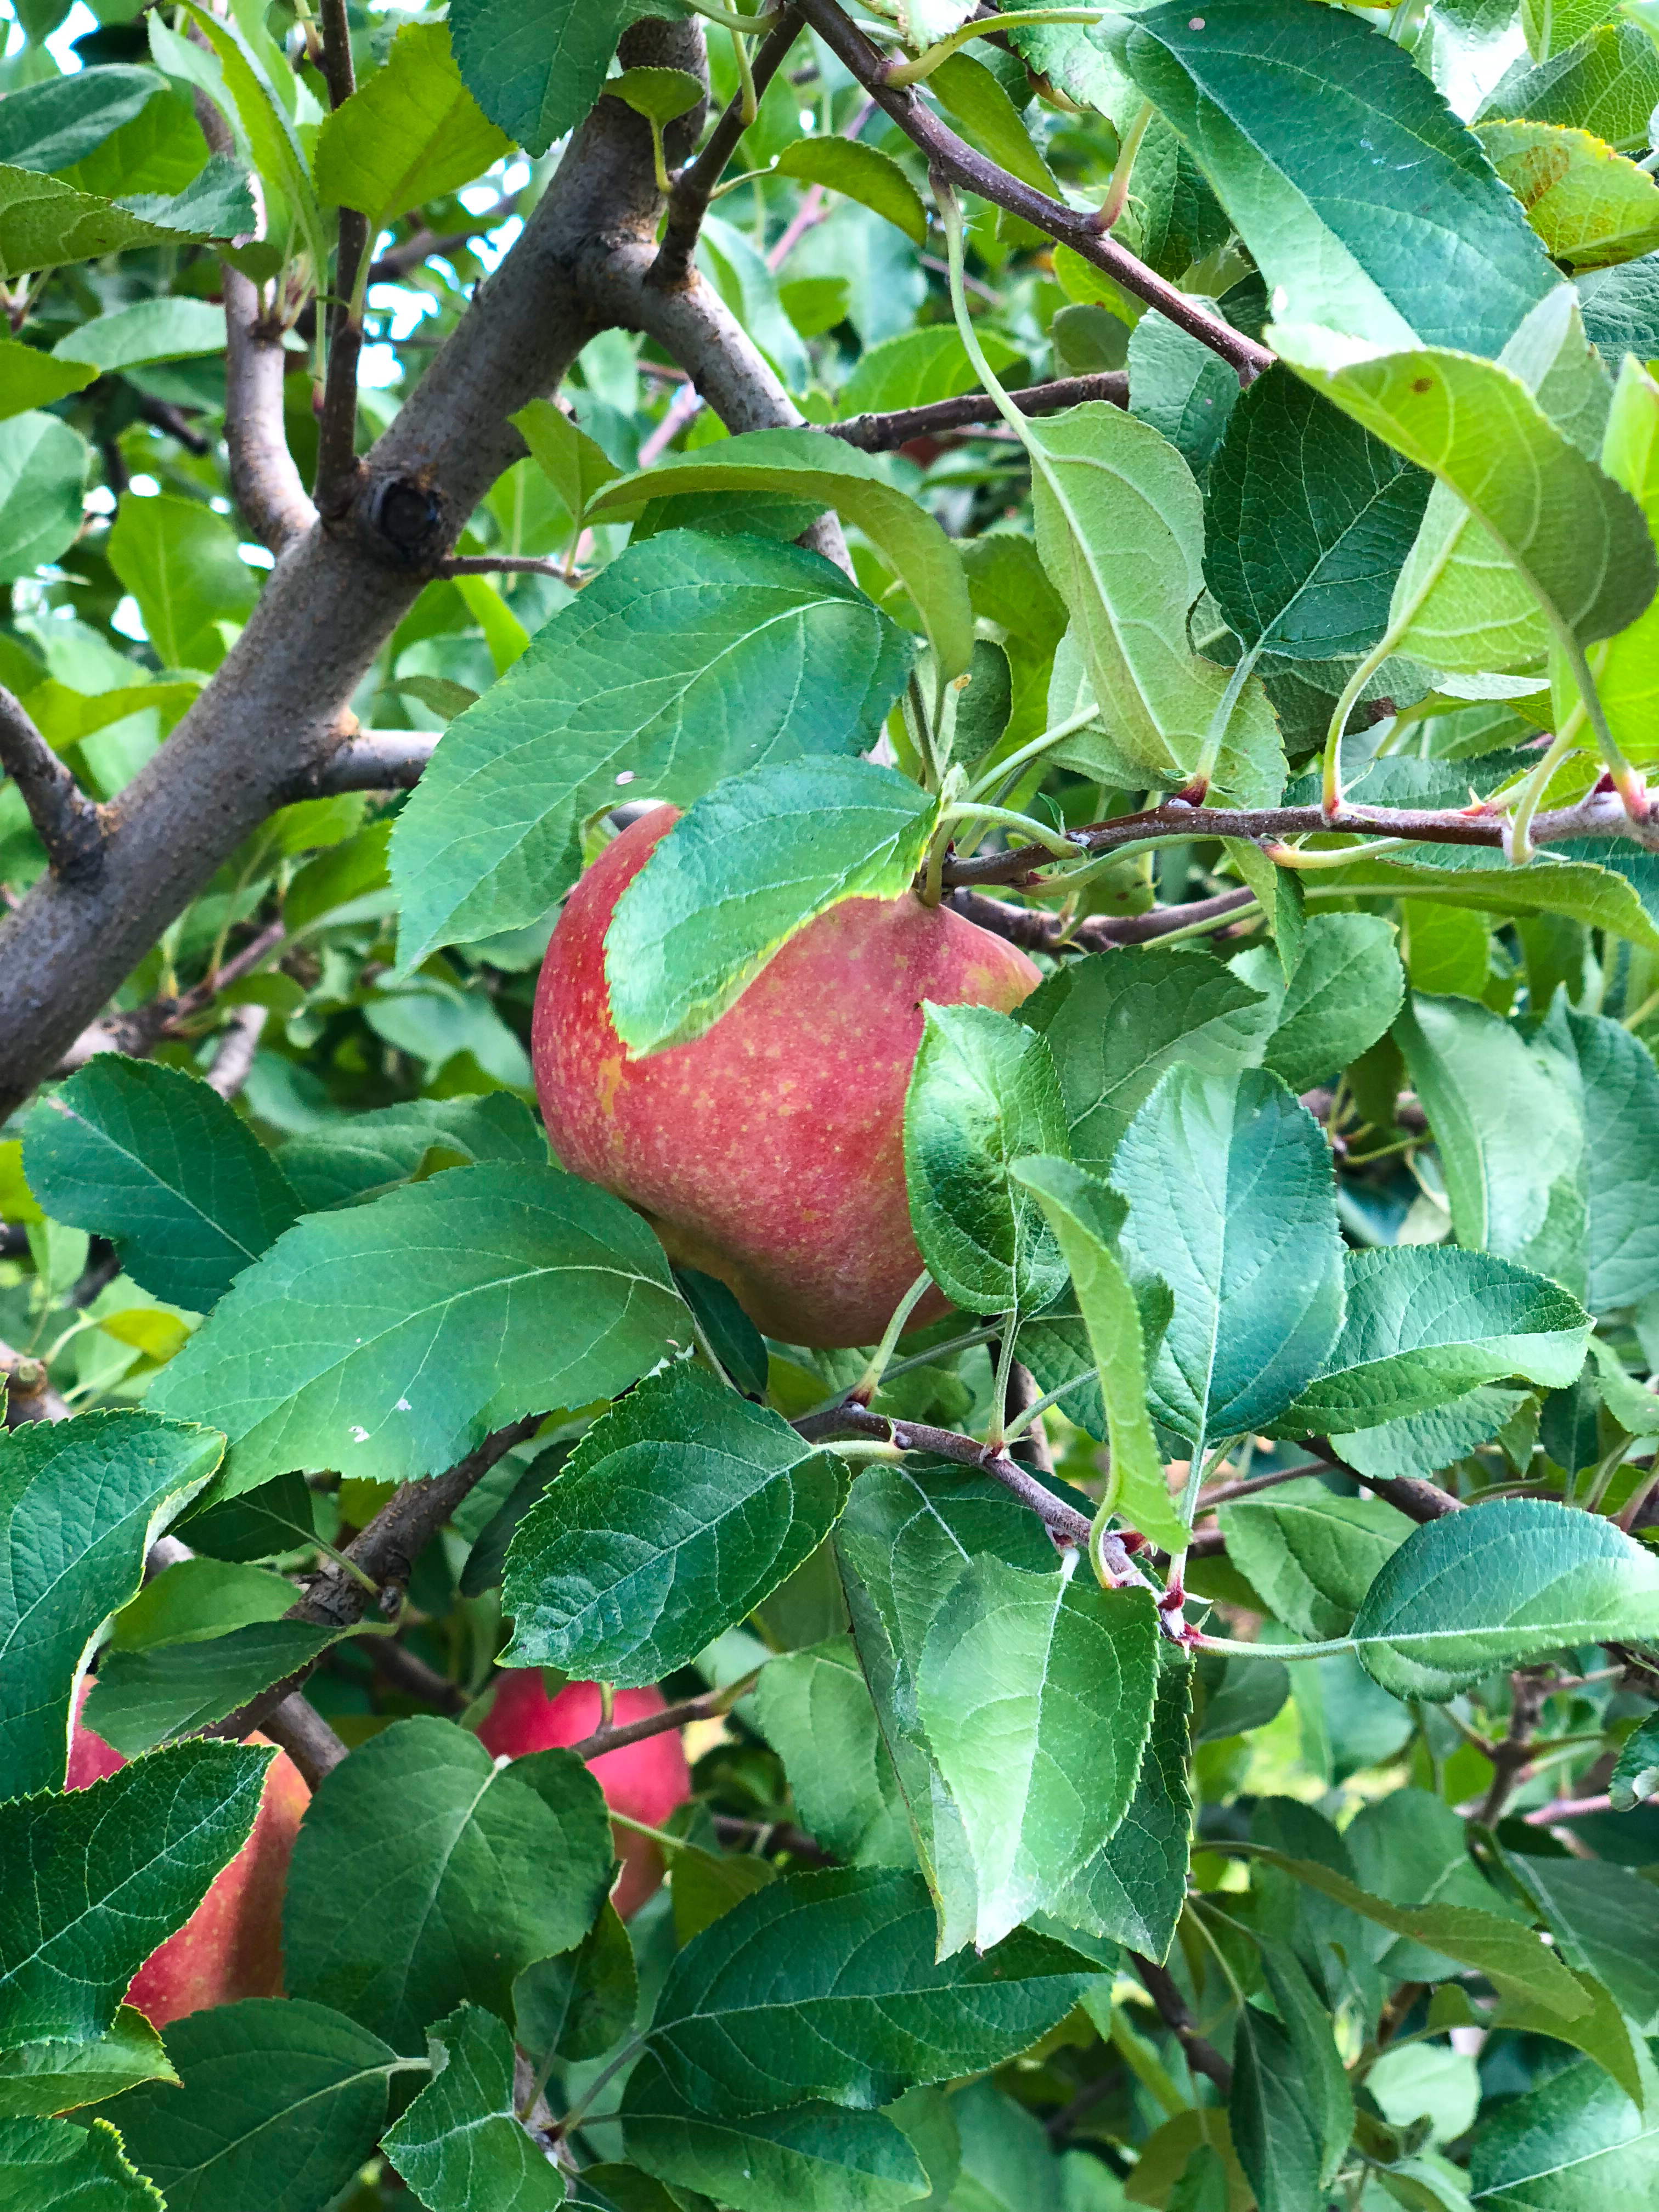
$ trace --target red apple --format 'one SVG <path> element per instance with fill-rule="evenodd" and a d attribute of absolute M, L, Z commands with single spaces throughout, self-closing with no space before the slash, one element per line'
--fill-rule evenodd
<path fill-rule="evenodd" d="M 594 1681 L 571 1682 L 553 1697 L 547 1694 L 540 1668 L 502 1669 L 490 1712 L 477 1733 L 492 1755 L 514 1757 L 580 1742 L 600 1727 L 600 1690 Z M 672 1813 L 691 1796 L 690 1777 L 678 1731 L 670 1730 L 600 1755 L 589 1763 L 610 1807 L 649 1826 L 662 1827 Z M 660 1846 L 627 1829 L 612 1827 L 622 1871 L 611 1896 L 617 1911 L 626 1919 L 660 1887 L 664 1870 Z M 662 1711 L 665 1703 L 656 1688 L 624 1688 L 616 1691 L 612 1719 L 619 1725 Z"/>
<path fill-rule="evenodd" d="M 612 1026 L 604 961 L 604 936 L 617 901 L 678 816 L 664 805 L 627 828 L 580 879 L 553 933 L 540 975 L 532 1033 L 536 1081 L 550 1142 L 564 1166 L 630 1200 L 653 1223 L 672 1257 L 725 1279 L 763 1331 L 805 1346 L 843 1346 L 874 1341 L 922 1266 L 910 1229 L 902 1153 L 903 1102 L 923 1024 L 922 1002 L 1012 1009 L 1038 984 L 1040 973 L 1024 953 L 945 908 L 930 908 L 909 892 L 896 901 L 855 899 L 837 905 L 792 939 L 702 1039 L 635 1060 Z M 947 1310 L 931 1294 L 915 1316 L 920 1322 Z"/>
<path fill-rule="evenodd" d="M 240 1852 L 220 1872 L 196 1912 L 150 1955 L 132 1979 L 125 2001 L 145 2014 L 158 2030 L 196 2010 L 245 1998 L 282 1995 L 281 1921 L 283 1890 L 291 1851 L 311 1791 L 288 1755 L 280 1752 L 269 1770 L 251 1835 Z M 122 1755 L 76 1719 L 70 1754 L 66 1788 L 77 1790 L 114 1773 L 126 1763 Z M 269 1740 L 255 1734 L 248 1741 L 261 1745 Z"/>

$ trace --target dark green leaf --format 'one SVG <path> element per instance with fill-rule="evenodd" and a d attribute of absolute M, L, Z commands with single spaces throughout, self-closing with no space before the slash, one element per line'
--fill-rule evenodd
<path fill-rule="evenodd" d="M 1492 173 L 1477 141 L 1458 122 L 1407 52 L 1343 10 L 1289 16 L 1271 0 L 1221 0 L 1195 17 L 1181 0 L 1135 16 L 1121 34 L 1120 59 L 1192 149 L 1261 269 L 1278 321 L 1322 325 L 1393 346 L 1417 338 L 1492 356 L 1557 277 L 1517 204 Z M 1362 140 L 1368 157 L 1358 164 L 1349 155 Z"/>
<path fill-rule="evenodd" d="M 483 1528 L 473 1544 L 459 1583 L 462 1595 L 474 1597 L 500 1584 L 511 1539 L 531 1507 L 539 1499 L 568 1457 L 572 1446 L 560 1442 L 540 1453 L 525 1468 L 503 1502 Z"/>
<path fill-rule="evenodd" d="M 9 1873 L 0 1899 L 0 2048 L 42 2039 L 89 2039 L 108 2031 L 131 1976 L 154 1949 L 194 1911 L 215 1877 L 248 1840 L 272 1750 L 218 1742 L 196 1742 L 158 1753 L 81 1790 L 17 1799 L 0 1806 L 0 1860 Z"/>
<path fill-rule="evenodd" d="M 445 1720 L 422 1717 L 398 1722 L 365 1743 L 321 1783 L 295 1844 L 284 1899 L 284 1954 L 289 1990 L 338 2008 L 408 2052 L 418 2049 L 426 2023 L 466 1999 L 507 2016 L 515 1976 L 534 1959 L 574 1947 L 587 1931 L 604 1901 L 614 1866 L 601 1789 L 581 1763 L 562 1750 L 536 1753 L 498 1768 L 476 1737 Z"/>
<path fill-rule="evenodd" d="M 226 1717 L 264 1690 L 308 1668 L 322 1652 L 352 1628 L 331 1628 L 281 1619 L 249 1624 L 206 1641 L 179 1642 L 149 1650 L 111 1651 L 100 1662 L 98 1679 L 88 1697 L 84 1717 L 88 1726 L 128 1757 L 199 1731 Z"/>
<path fill-rule="evenodd" d="M 0 2193 L 9 2212 L 163 2212 L 163 2200 L 149 2179 L 136 2171 L 125 2154 L 121 2136 L 106 2119 L 95 2118 L 88 2130 L 58 2118 L 0 2118 Z"/>
<path fill-rule="evenodd" d="M 1080 1165 L 1107 1174 L 1124 1132 L 1166 1069 L 1178 1060 L 1207 1073 L 1223 1074 L 1249 1061 L 1252 1041 L 1244 1026 L 1231 1019 L 1262 1006 L 1261 995 L 1206 953 L 1154 949 L 1098 954 L 1069 963 L 1045 981 L 1018 1009 L 1017 1018 L 1046 1036 L 1060 1076 L 1070 1128 L 1070 1152 Z"/>
<path fill-rule="evenodd" d="M 1587 1305 L 1596 1314 L 1635 1304 L 1659 1287 L 1659 1073 L 1647 1048 L 1619 1023 L 1602 1016 L 1577 1012 L 1561 996 L 1541 1031 L 1541 1043 L 1576 1097 L 1589 1138 L 1581 1155 L 1580 1176 L 1586 1208 Z"/>
<path fill-rule="evenodd" d="M 1353 1642 L 1369 1673 L 1395 1695 L 1444 1700 L 1480 1677 L 1565 1647 L 1659 1635 L 1659 1561 L 1605 1519 L 1540 1499 L 1510 1498 L 1443 1517 L 1415 1531 L 1382 1569 L 1352 1626 Z"/>
<path fill-rule="evenodd" d="M 1315 1479 L 1279 1487 L 1260 1498 L 1235 1499 L 1221 1507 L 1221 1519 L 1229 1558 L 1267 1601 L 1274 1617 L 1312 1641 L 1337 1638 L 1346 1633 L 1376 1572 L 1412 1530 L 1409 1520 L 1379 1498 L 1339 1497 Z"/>
<path fill-rule="evenodd" d="M 125 1271 L 159 1299 L 204 1313 L 226 1292 L 234 1279 L 290 1226 L 301 1210 L 300 1198 L 245 1121 L 206 1084 L 173 1068 L 100 1054 L 35 1109 L 25 1140 L 26 1170 L 31 1188 L 53 1218 L 105 1235 L 118 1245 Z"/>
<path fill-rule="evenodd" d="M 1641 22 L 1629 21 L 1603 21 L 1589 28 L 1588 36 L 1545 57 L 1534 67 L 1519 60 L 1496 86 L 1482 106 L 1480 114 L 1558 124 L 1586 131 L 1615 148 L 1646 151 L 1651 110 L 1659 103 L 1659 58 L 1650 33 Z"/>
<path fill-rule="evenodd" d="M 3 1530 L 3 1572 L 0 1574 L 0 1785 L 11 1796 L 64 1785 L 73 1686 L 102 1624 L 140 1589 L 147 1548 L 170 1519 L 211 1478 L 223 1447 L 218 1432 L 161 1421 L 145 1413 L 119 1410 L 83 1416 L 70 1424 L 31 1423 L 0 1437 L 0 1530 Z"/>
<path fill-rule="evenodd" d="M 599 2057 L 612 2048 L 633 2026 L 638 2002 L 638 1978 L 631 1942 L 613 1905 L 607 1901 L 588 1934 L 573 1949 L 531 1963 L 518 1976 L 512 1992 L 516 2039 L 539 2068 L 553 2053 L 567 2063 Z"/>
<path fill-rule="evenodd" d="M 1320 659 L 1364 653 L 1384 634 L 1395 583 L 1417 533 L 1431 481 L 1277 363 L 1240 398 L 1211 469 L 1206 492 L 1206 580 L 1224 617 L 1245 644 L 1303 659 Z"/>
<path fill-rule="evenodd" d="M 1058 1942 L 1021 1930 L 981 1957 L 970 1950 L 934 1963 L 934 1915 L 921 1876 L 899 1871 L 849 1869 L 785 1877 L 745 1899 L 678 1954 L 659 2001 L 649 2043 L 672 2087 L 704 2113 L 764 2113 L 778 2094 L 871 2110 L 914 2086 L 995 2065 L 1025 2047 L 1066 2014 L 1090 1978 L 1085 1961 Z"/>
<path fill-rule="evenodd" d="M 1405 981 L 1390 925 L 1378 916 L 1356 914 L 1316 915 L 1307 921 L 1261 1064 L 1298 1093 L 1343 1070 L 1387 1031 L 1399 1012 Z M 1286 945 L 1282 935 L 1279 946 L 1281 960 Z"/>
<path fill-rule="evenodd" d="M 313 1498 L 301 1475 L 290 1472 L 241 1497 L 186 1516 L 191 1547 L 216 1560 L 245 1561 L 264 1559 L 313 1542 L 317 1532 Z"/>
<path fill-rule="evenodd" d="M 384 2137 L 383 2149 L 397 2171 L 430 2212 L 468 2212 L 482 2200 L 494 2212 L 549 2212 L 566 2201 L 565 2177 L 541 2144 L 520 2123 L 514 2106 L 514 2051 L 512 2034 L 502 2021 L 473 2005 L 465 2004 L 427 2031 L 434 2077 Z"/>
<path fill-rule="evenodd" d="M 1364 1806 L 1343 1833 L 1362 1887 L 1403 1906 L 1446 1903 L 1517 1919 L 1523 1916 L 1505 1894 L 1485 1879 L 1470 1856 L 1465 1825 L 1443 1801 L 1424 1790 L 1405 1787 Z M 1382 1968 L 1391 1980 L 1437 1981 L 1450 1978 L 1459 1971 L 1457 1962 L 1401 1936 L 1382 1952 Z"/>
<path fill-rule="evenodd" d="M 840 1637 L 771 1660 L 764 1668 L 755 1692 L 756 1717 L 762 1732 L 782 1760 L 801 1822 L 828 1850 L 849 1864 L 909 1866 L 915 1855 L 896 1775 L 850 1637 Z"/>
<path fill-rule="evenodd" d="M 768 1354 L 763 1339 L 728 1286 L 721 1280 L 692 1267 L 676 1267 L 674 1281 L 692 1311 L 709 1349 L 737 1389 L 748 1397 L 763 1398 L 768 1388 Z"/>
<path fill-rule="evenodd" d="M 1627 1812 L 1659 1793 L 1659 1714 L 1650 1715 L 1626 1740 L 1621 1750 L 1608 1786 L 1613 1811 Z"/>
<path fill-rule="evenodd" d="M 178 2078 L 155 2031 L 142 2013 L 123 2005 L 109 2033 L 90 2041 L 43 2041 L 28 2044 L 0 2056 L 0 2118 L 62 2113 L 104 2100 L 148 2080 L 173 2082 Z"/>
<path fill-rule="evenodd" d="M 977 1312 L 1033 1311 L 1048 1304 L 1063 1288 L 1066 1269 L 1040 1209 L 1009 1174 L 1012 1162 L 1030 1155 L 1065 1151 L 1066 1139 L 1065 1109 L 1049 1049 L 1042 1036 L 1008 1016 L 984 1007 L 928 1006 L 907 1096 L 904 1121 L 905 1165 L 912 1224 L 928 1270 L 953 1302 Z"/>
<path fill-rule="evenodd" d="M 243 1278 L 161 1377 L 150 1402 L 178 1414 L 209 1408 L 232 1436 L 228 1489 L 243 1492 L 297 1464 L 389 1480 L 440 1473 L 500 1426 L 526 1413 L 586 1403 L 625 1387 L 691 1333 L 659 1244 L 639 1218 L 611 1194 L 552 1169 L 489 1165 L 457 1170 L 337 1213 L 307 1218 Z"/>
<path fill-rule="evenodd" d="M 170 2212 L 314 2212 L 342 2190 L 372 2149 L 385 2123 L 391 2076 L 410 2067 L 380 2039 L 336 2011 L 297 1998 L 252 2000 L 203 2009 L 168 2029 L 169 2050 L 184 2086 L 139 2087 L 111 2108 L 131 2154 L 164 2189 Z"/>
<path fill-rule="evenodd" d="M 557 1666 L 567 1673 L 633 1686 L 656 1683 L 747 1616 L 823 1540 L 846 1499 L 847 1469 L 833 1455 L 805 1442 L 778 1414 L 740 1397 L 699 1367 L 683 1363 L 645 1382 L 588 1430 L 555 1481 L 520 1524 L 507 1554 L 502 1601 L 516 1628 L 505 1664 Z"/>
<path fill-rule="evenodd" d="M 621 33 L 646 8 L 636 0 L 536 0 L 528 7 L 503 0 L 458 0 L 451 33 L 463 78 L 487 116 L 533 155 L 541 155 L 580 119 L 597 99 Z"/>
<path fill-rule="evenodd" d="M 453 1153 L 478 1164 L 494 1160 L 544 1164 L 547 1158 L 546 1137 L 529 1107 L 507 1091 L 495 1091 L 483 1096 L 412 1100 L 403 1104 L 357 1114 L 327 1130 L 293 1137 L 280 1149 L 278 1164 L 307 1212 L 321 1211 L 371 1194 L 386 1186 L 413 1176 L 433 1155 Z"/>
<path fill-rule="evenodd" d="M 1152 308 L 1146 311 L 1135 324 L 1127 349 L 1131 413 L 1156 429 L 1179 450 L 1201 487 L 1227 429 L 1230 416 L 1240 396 L 1237 374 L 1212 349 Z"/>
<path fill-rule="evenodd" d="M 1352 2095 L 1325 2010 L 1293 1955 L 1268 1942 L 1262 1947 L 1262 1968 L 1278 2017 L 1249 2003 L 1241 2009 L 1230 2106 L 1232 2135 L 1238 2155 L 1255 2190 L 1260 2212 L 1308 2212 L 1332 2182 L 1347 2149 L 1355 2119 Z"/>
<path fill-rule="evenodd" d="M 605 934 L 605 969 L 613 1022 L 637 1057 L 702 1036 L 793 934 L 844 898 L 895 898 L 906 890 L 927 852 L 938 802 L 896 771 L 866 761 L 830 758 L 769 764 L 727 779 L 675 823 L 622 894 Z"/>
<path fill-rule="evenodd" d="M 909 666 L 909 641 L 836 569 L 814 555 L 752 538 L 711 538 L 671 532 L 625 553 L 539 631 L 505 678 L 451 726 L 397 825 L 392 872 L 402 902 L 400 956 L 412 966 L 442 942 L 471 939 L 541 920 L 579 873 L 581 822 L 617 803 L 620 776 L 629 793 L 688 804 L 729 774 L 770 761 L 859 751 L 872 744 Z"/>
<path fill-rule="evenodd" d="M 1601 2069 L 1588 2060 L 1565 2068 L 1540 2086 L 1502 2105 L 1476 2136 L 1470 2157 L 1469 2179 L 1474 2204 L 1483 2212 L 1638 2212 L 1659 2188 L 1659 2114 L 1646 2116 Z"/>
<path fill-rule="evenodd" d="M 1504 1862 L 1525 1893 L 1532 1899 L 1567 1964 L 1595 1978 L 1638 2033 L 1651 2034 L 1659 2025 L 1659 1893 L 1638 1875 L 1625 1868 L 1594 1860 L 1534 1857 L 1510 1852 Z"/>
<path fill-rule="evenodd" d="M 98 66 L 11 89 L 0 112 L 0 161 L 24 169 L 48 173 L 67 168 L 95 149 L 118 127 L 136 116 L 165 86 L 156 72 L 149 68 L 118 65 Z"/>
<path fill-rule="evenodd" d="M 1277 1079 L 1256 1069 L 1210 1077 L 1183 1065 L 1172 1069 L 1137 1115 L 1116 1153 L 1113 1172 L 1131 1199 L 1122 1244 L 1136 1272 L 1162 1275 L 1175 1297 L 1174 1314 L 1152 1372 L 1152 1404 L 1159 1418 L 1182 1436 L 1218 1438 L 1258 1428 L 1292 1402 L 1322 1367 L 1341 1328 L 1344 1287 L 1329 1152 L 1319 1125 Z"/>

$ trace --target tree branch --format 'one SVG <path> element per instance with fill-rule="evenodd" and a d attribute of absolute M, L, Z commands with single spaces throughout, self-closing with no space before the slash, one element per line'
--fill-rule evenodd
<path fill-rule="evenodd" d="M 441 733 L 433 731 L 361 731 L 335 749 L 312 770 L 297 778 L 291 790 L 294 798 L 338 795 L 351 791 L 411 789 L 428 764 Z"/>
<path fill-rule="evenodd" d="M 439 234 L 423 227 L 371 263 L 368 283 L 396 283 L 429 258 L 445 258 L 501 224 L 516 209 L 519 194 L 516 191 L 503 194 L 491 209 L 473 218 L 465 228 Z"/>
<path fill-rule="evenodd" d="M 727 1713 L 753 1684 L 752 1674 L 739 1681 L 664 1707 L 662 1711 L 629 1723 L 602 1728 L 569 1747 L 585 1762 L 610 1752 L 703 1720 L 720 1717 Z"/>
<path fill-rule="evenodd" d="M 0 1341 L 0 1378 L 6 1385 L 5 1424 L 9 1430 L 36 1420 L 53 1423 L 70 1418 L 71 1408 L 50 1383 L 44 1363 Z"/>
<path fill-rule="evenodd" d="M 1492 1782 L 1477 1815 L 1486 1826 L 1496 1824 L 1533 1753 L 1534 1731 L 1551 1686 L 1549 1670 L 1522 1669 L 1511 1673 L 1511 1711 L 1505 1735 L 1493 1748 L 1494 1771 Z"/>
<path fill-rule="evenodd" d="M 964 888 L 949 893 L 945 903 L 978 926 L 1026 950 L 1056 954 L 1067 951 L 1086 953 L 1152 942 L 1165 935 L 1212 921 L 1219 926 L 1227 917 L 1253 902 L 1255 894 L 1245 888 L 1209 899 L 1154 910 L 1144 915 L 1119 917 L 1091 916 L 1067 924 L 1060 918 L 1035 909 L 1016 908 Z"/>
<path fill-rule="evenodd" d="M 1490 800 L 1466 809 L 1436 811 L 1344 805 L 1328 818 L 1318 805 L 1236 811 L 1188 805 L 1173 798 L 1153 808 L 1115 818 L 1078 833 L 1079 857 L 1097 857 L 1152 838 L 1233 838 L 1272 844 L 1294 837 L 1329 834 L 1389 837 L 1408 842 L 1504 848 L 1505 815 Z M 1554 843 L 1588 837 L 1626 837 L 1651 850 L 1659 850 L 1659 821 L 1633 823 L 1616 793 L 1596 791 L 1572 807 L 1540 812 L 1530 831 L 1534 844 Z M 1052 865 L 1054 854 L 1036 844 L 975 858 L 945 860 L 943 879 L 947 888 L 983 884 L 1024 884 L 1038 867 Z"/>
<path fill-rule="evenodd" d="M 210 1088 L 227 1101 L 235 1097 L 247 1080 L 269 1014 L 269 1008 L 257 1003 L 236 1006 L 205 1079 Z"/>
<path fill-rule="evenodd" d="M 676 178 L 668 200 L 667 222 L 661 245 L 646 280 L 654 287 L 675 289 L 689 283 L 700 230 L 719 180 L 745 129 L 741 93 L 735 94 L 714 127 L 701 153 Z M 751 62 L 754 94 L 758 102 L 802 28 L 799 16 L 791 10 L 761 44 Z"/>
<path fill-rule="evenodd" d="M 551 557 L 493 555 L 452 556 L 434 562 L 433 574 L 440 578 L 497 574 L 538 574 L 562 579 L 567 574 L 563 562 Z"/>
<path fill-rule="evenodd" d="M 955 184 L 1014 213 L 1097 266 L 1127 292 L 1150 304 L 1227 361 L 1247 385 L 1273 362 L 1271 351 L 1215 316 L 1093 227 L 1091 215 L 1073 210 L 1022 182 L 975 150 L 947 127 L 912 88 L 896 88 L 886 82 L 889 63 L 831 0 L 797 0 L 800 15 L 897 125 Z"/>
<path fill-rule="evenodd" d="M 314 496 L 317 509 L 327 522 L 343 517 L 349 506 L 358 472 L 356 448 L 358 368 L 364 331 L 356 283 L 370 243 L 367 217 L 356 210 L 342 205 L 337 211 L 335 301 L 329 315 L 326 376 L 319 422 Z M 331 109 L 338 109 L 356 89 L 346 0 L 321 0 L 323 68 Z"/>
<path fill-rule="evenodd" d="M 54 874 L 64 885 L 81 886 L 95 881 L 103 866 L 104 832 L 101 810 L 82 794 L 70 769 L 53 752 L 20 702 L 9 690 L 0 685 L 0 765 L 15 783 Z"/>
<path fill-rule="evenodd" d="M 891 451 L 915 439 L 938 436 L 1001 421 L 994 402 L 982 392 L 888 413 L 868 413 L 823 426 L 825 433 L 866 452 Z M 1109 371 L 1051 381 L 1012 391 L 1007 396 L 1024 416 L 1041 416 L 1090 401 L 1103 400 L 1124 409 L 1128 405 L 1128 379 L 1123 371 Z"/>
<path fill-rule="evenodd" d="M 1197 2022 L 1174 1978 L 1164 1966 L 1132 1951 L 1129 1957 L 1164 2024 L 1176 2037 L 1192 2069 L 1211 2079 L 1224 2099 L 1231 2087 L 1232 2069 L 1227 2060 L 1199 2033 Z"/>
<path fill-rule="evenodd" d="M 164 1036 L 179 1032 L 191 1019 L 207 1010 L 219 993 L 256 969 L 282 941 L 286 932 L 280 919 L 267 925 L 216 971 L 179 996 L 157 998 L 132 1011 L 111 1016 L 81 1033 L 64 1054 L 58 1072 L 70 1073 L 100 1053 L 112 1050 L 141 1058 L 148 1054 Z"/>

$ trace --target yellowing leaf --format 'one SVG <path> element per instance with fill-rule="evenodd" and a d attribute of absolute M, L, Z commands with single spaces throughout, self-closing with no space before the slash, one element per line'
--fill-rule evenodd
<path fill-rule="evenodd" d="M 1544 123 L 1498 121 L 1480 125 L 1478 133 L 1499 174 L 1514 191 L 1553 258 L 1579 270 L 1626 261 L 1659 246 L 1659 185 L 1631 161 L 1586 131 Z"/>

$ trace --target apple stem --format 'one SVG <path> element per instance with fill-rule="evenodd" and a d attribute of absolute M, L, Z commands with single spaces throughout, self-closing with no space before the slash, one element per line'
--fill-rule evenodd
<path fill-rule="evenodd" d="M 998 1352 L 990 1419 L 986 1442 L 988 1449 L 1001 1455 L 1005 1442 L 1005 1424 L 1007 1395 L 1019 1324 L 1018 1310 L 1012 1310 L 1001 1318 L 1002 1333 Z"/>
<path fill-rule="evenodd" d="M 906 1322 L 929 1287 L 933 1279 L 926 1268 L 905 1292 L 889 1321 L 883 1335 L 862 1376 L 849 1395 L 858 1403 L 866 1407 L 877 1393 Z"/>

